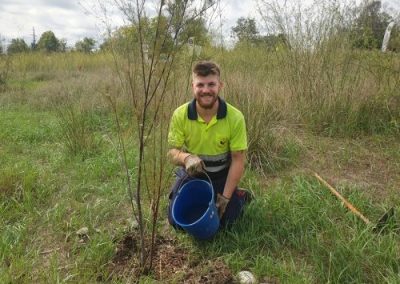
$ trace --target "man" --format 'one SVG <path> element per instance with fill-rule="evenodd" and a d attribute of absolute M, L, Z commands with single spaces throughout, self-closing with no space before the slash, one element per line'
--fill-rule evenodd
<path fill-rule="evenodd" d="M 191 102 L 186 103 L 175 110 L 172 117 L 168 137 L 168 141 L 170 148 L 168 154 L 174 164 L 182 167 L 177 172 L 177 180 L 171 191 L 168 218 L 171 225 L 177 227 L 172 217 L 172 204 L 180 187 L 194 177 L 208 180 L 207 175 L 211 178 L 216 197 L 216 204 L 222 225 L 230 224 L 242 214 L 243 206 L 250 196 L 248 192 L 236 188 L 244 172 L 245 158 L 245 152 L 247 144 L 245 121 L 242 113 L 219 97 L 223 84 L 220 78 L 220 68 L 215 63 L 208 61 L 201 61 L 194 66 L 192 76 L 192 87 L 194 98 Z M 204 170 L 208 175 L 203 174 Z"/>

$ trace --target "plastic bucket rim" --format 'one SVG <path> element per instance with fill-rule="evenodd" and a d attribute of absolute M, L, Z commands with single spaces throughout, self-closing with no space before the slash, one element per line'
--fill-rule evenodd
<path fill-rule="evenodd" d="M 172 206 L 172 217 L 175 222 L 180 226 L 184 228 L 184 227 L 188 227 L 196 225 L 198 222 L 202 221 L 202 220 L 210 210 L 214 201 L 214 190 L 212 185 L 213 184 L 205 180 L 199 179 L 193 179 L 188 182 L 181 187 L 178 192 Z M 179 223 L 175 217 L 175 210 L 174 210 L 176 203 L 176 201 L 179 196 L 181 192 L 182 188 L 193 181 L 200 182 L 198 181 L 206 183 L 211 189 L 211 199 L 208 204 L 207 210 L 205 210 L 203 214 L 194 222 L 189 224 L 182 224 L 180 221 Z"/>

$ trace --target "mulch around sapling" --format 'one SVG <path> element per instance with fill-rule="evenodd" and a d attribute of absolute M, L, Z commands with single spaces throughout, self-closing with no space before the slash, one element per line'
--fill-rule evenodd
<path fill-rule="evenodd" d="M 120 240 L 117 243 L 115 254 L 111 262 L 108 267 L 111 279 L 129 280 L 133 281 L 138 280 L 141 275 L 148 275 L 155 280 L 167 283 L 171 282 L 188 283 L 234 283 L 232 273 L 226 265 L 221 259 L 205 260 L 201 260 L 198 256 L 193 256 L 187 249 L 180 247 L 178 242 L 172 238 L 168 237 L 158 236 L 155 246 L 152 269 L 146 273 L 141 270 L 139 264 L 139 237 L 133 233 L 128 233 Z"/>

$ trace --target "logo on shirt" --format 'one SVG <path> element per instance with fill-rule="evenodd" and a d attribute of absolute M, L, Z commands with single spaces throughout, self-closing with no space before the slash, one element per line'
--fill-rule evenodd
<path fill-rule="evenodd" d="M 221 136 L 217 137 L 219 136 L 216 137 L 217 141 L 216 140 L 218 147 L 223 148 L 227 147 L 228 143 L 229 142 L 227 137 Z"/>

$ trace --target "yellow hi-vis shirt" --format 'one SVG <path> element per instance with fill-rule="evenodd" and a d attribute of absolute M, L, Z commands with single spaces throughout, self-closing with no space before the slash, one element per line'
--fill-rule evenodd
<path fill-rule="evenodd" d="M 193 100 L 177 108 L 174 112 L 171 120 L 168 137 L 168 143 L 171 148 L 183 149 L 188 152 L 199 156 L 205 162 L 207 172 L 217 172 L 229 167 L 231 157 L 230 153 L 233 151 L 247 150 L 247 141 L 245 121 L 242 113 L 237 109 L 220 98 L 218 98 L 219 102 L 219 107 L 217 113 L 208 124 L 197 114 L 196 107 L 196 101 Z"/>

